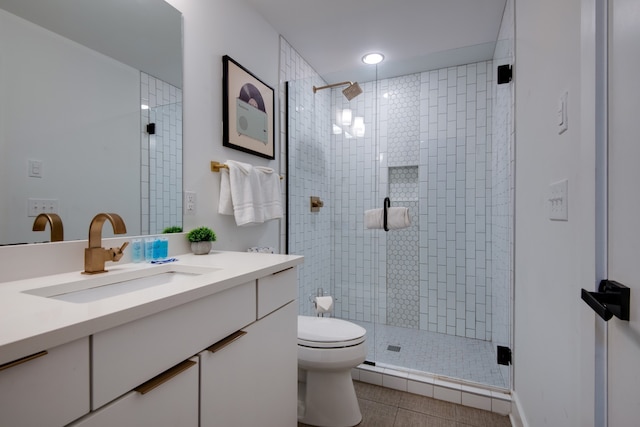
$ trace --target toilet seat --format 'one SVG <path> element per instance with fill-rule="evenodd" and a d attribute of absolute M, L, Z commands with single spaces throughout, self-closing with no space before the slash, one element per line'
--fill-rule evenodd
<path fill-rule="evenodd" d="M 320 317 L 298 316 L 298 345 L 313 348 L 340 348 L 354 346 L 363 343 L 366 337 L 366 330 L 358 325 L 341 319 Z"/>

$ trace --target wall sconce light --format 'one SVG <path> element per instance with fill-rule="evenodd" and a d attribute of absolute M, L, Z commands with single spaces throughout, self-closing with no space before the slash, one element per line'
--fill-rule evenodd
<path fill-rule="evenodd" d="M 350 126 L 352 121 L 352 110 L 350 109 L 345 109 L 342 111 L 341 122 L 343 126 Z"/>

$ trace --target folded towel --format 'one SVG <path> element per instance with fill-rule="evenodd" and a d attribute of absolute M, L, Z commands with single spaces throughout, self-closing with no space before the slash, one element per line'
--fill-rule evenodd
<path fill-rule="evenodd" d="M 262 167 L 254 167 L 249 164 L 229 160 L 226 162 L 228 169 L 221 169 L 220 193 L 218 209 L 219 214 L 234 215 L 237 226 L 245 226 L 262 223 L 269 220 L 283 217 L 282 196 L 279 177 L 272 168 Z"/>
<path fill-rule="evenodd" d="M 237 225 L 244 225 L 256 222 L 254 204 L 256 199 L 260 197 L 258 182 L 258 178 L 252 166 L 249 164 L 228 160 L 226 163 L 228 167 L 228 172 L 223 169 L 221 177 L 221 184 L 220 197 L 218 211 L 222 214 L 230 214 L 232 210 Z"/>
<path fill-rule="evenodd" d="M 233 206 L 231 195 L 230 178 L 228 169 L 220 169 L 221 178 L 218 211 L 219 213 L 225 215 L 234 215 Z"/>
<path fill-rule="evenodd" d="M 261 216 L 263 221 L 281 218 L 283 217 L 282 196 L 280 177 L 273 169 L 265 167 L 257 166 L 254 169 L 259 179 L 261 202 L 260 206 L 256 208 L 262 211 L 256 216 Z"/>
<path fill-rule="evenodd" d="M 408 208 L 404 207 L 391 207 L 387 209 L 387 227 L 389 230 L 394 229 L 402 229 L 410 226 L 410 217 Z M 365 227 L 369 229 L 384 229 L 384 210 L 380 208 L 365 211 Z"/>

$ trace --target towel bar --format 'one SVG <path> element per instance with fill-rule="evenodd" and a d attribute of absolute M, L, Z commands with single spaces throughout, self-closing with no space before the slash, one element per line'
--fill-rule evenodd
<path fill-rule="evenodd" d="M 220 172 L 221 169 L 229 169 L 228 165 L 214 161 L 212 161 L 210 162 L 211 166 L 211 171 L 214 172 Z M 284 180 L 283 176 L 280 176 L 280 180 Z"/>

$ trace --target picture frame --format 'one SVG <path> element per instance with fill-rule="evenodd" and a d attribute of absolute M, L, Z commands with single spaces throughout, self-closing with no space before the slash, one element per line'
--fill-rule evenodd
<path fill-rule="evenodd" d="M 274 90 L 229 56 L 225 55 L 223 59 L 223 146 L 231 148 L 271 160 L 275 159 L 275 151 L 274 128 L 275 124 L 274 109 Z"/>

